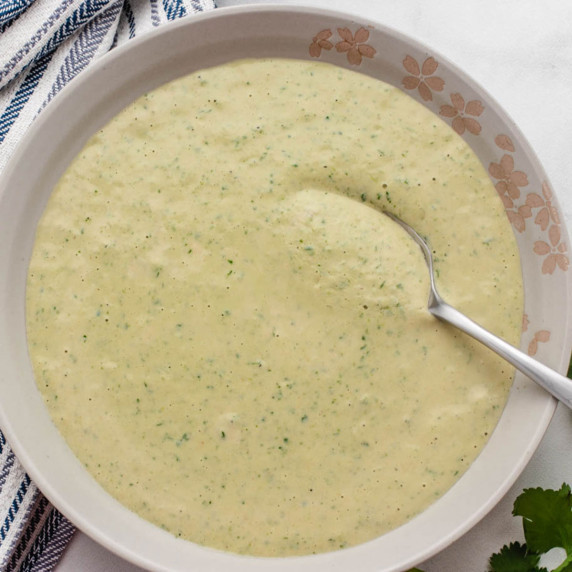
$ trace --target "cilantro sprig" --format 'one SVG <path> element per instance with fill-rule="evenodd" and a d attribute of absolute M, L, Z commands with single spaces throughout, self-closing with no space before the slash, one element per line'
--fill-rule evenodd
<path fill-rule="evenodd" d="M 553 549 L 558 548 L 564 549 L 566 556 L 563 562 L 555 568 L 551 572 L 572 572 L 572 496 L 571 487 L 565 482 L 559 490 L 536 488 L 525 489 L 515 500 L 512 515 L 522 517 L 525 543 L 513 542 L 502 547 L 499 552 L 492 555 L 489 560 L 489 572 L 549 572 L 547 568 L 540 566 L 541 557 Z M 423 572 L 416 568 L 408 572 Z"/>
<path fill-rule="evenodd" d="M 515 542 L 503 547 L 500 552 L 492 555 L 489 564 L 492 572 L 549 572 L 545 567 L 539 567 L 541 556 L 554 548 L 563 548 L 566 553 L 566 559 L 552 572 L 572 572 L 572 494 L 570 486 L 566 483 L 558 490 L 535 488 L 526 489 L 517 498 L 514 503 L 513 516 L 522 516 L 524 533 L 526 542 L 522 544 Z"/>

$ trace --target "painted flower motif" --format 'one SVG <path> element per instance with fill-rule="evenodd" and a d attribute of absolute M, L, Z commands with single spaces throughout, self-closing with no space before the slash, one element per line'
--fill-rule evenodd
<path fill-rule="evenodd" d="M 550 332 L 547 330 L 538 330 L 534 335 L 528 346 L 528 354 L 533 357 L 537 352 L 539 343 L 547 343 L 550 339 Z M 530 322 L 527 314 L 523 314 L 522 332 L 527 332 Z"/>
<path fill-rule="evenodd" d="M 501 159 L 499 163 L 491 163 L 489 167 L 489 172 L 492 177 L 498 180 L 495 187 L 501 197 L 506 194 L 513 200 L 520 197 L 520 187 L 528 186 L 528 180 L 527 176 L 523 171 L 514 171 L 514 160 L 511 155 L 505 154 Z"/>
<path fill-rule="evenodd" d="M 528 349 L 528 355 L 533 356 L 537 353 L 538 347 L 538 343 L 547 343 L 550 339 L 550 332 L 547 330 L 539 330 L 534 334 L 533 338 L 529 344 Z"/>
<path fill-rule="evenodd" d="M 533 251 L 540 256 L 545 256 L 541 270 L 543 274 L 552 274 L 557 267 L 564 271 L 568 270 L 569 260 L 566 254 L 566 245 L 562 240 L 560 225 L 554 224 L 548 228 L 548 242 L 544 241 L 535 241 Z"/>
<path fill-rule="evenodd" d="M 342 39 L 335 46 L 336 50 L 341 53 L 347 53 L 347 59 L 350 64 L 355 65 L 361 65 L 363 57 L 372 58 L 377 51 L 371 46 L 365 43 L 369 40 L 369 32 L 366 28 L 362 27 L 355 32 L 355 37 L 348 28 L 338 28 L 338 33 Z"/>
<path fill-rule="evenodd" d="M 440 109 L 440 114 L 445 117 L 449 118 L 453 118 L 452 127 L 459 135 L 463 135 L 466 130 L 472 134 L 477 135 L 480 133 L 482 128 L 480 124 L 475 118 L 483 114 L 484 108 L 480 101 L 473 100 L 466 103 L 461 94 L 454 93 L 449 96 L 453 105 L 442 105 Z"/>
<path fill-rule="evenodd" d="M 505 154 L 501 159 L 499 163 L 491 163 L 489 167 L 489 172 L 492 177 L 498 180 L 495 187 L 503 203 L 509 220 L 514 227 L 519 232 L 525 231 L 525 219 L 532 217 L 532 210 L 530 205 L 526 203 L 517 207 L 514 201 L 520 197 L 520 187 L 528 186 L 528 179 L 525 173 L 514 170 L 514 160 L 511 155 Z"/>
<path fill-rule="evenodd" d="M 506 151 L 515 152 L 515 147 L 510 137 L 504 134 L 500 134 L 495 137 L 495 142 L 498 147 Z"/>
<path fill-rule="evenodd" d="M 320 57 L 322 50 L 330 50 L 333 48 L 333 44 L 328 40 L 332 35 L 331 29 L 326 29 L 319 32 L 312 40 L 312 42 L 309 47 L 309 52 L 311 57 Z"/>
<path fill-rule="evenodd" d="M 439 92 L 443 90 L 445 83 L 443 79 L 434 75 L 438 67 L 438 62 L 432 57 L 427 58 L 420 66 L 414 58 L 408 55 L 403 61 L 403 66 L 410 75 L 403 78 L 402 83 L 405 89 L 410 90 L 417 89 L 420 95 L 424 101 L 431 101 L 433 98 L 432 92 L 435 91 Z"/>
<path fill-rule="evenodd" d="M 560 220 L 557 209 L 553 206 L 551 201 L 552 197 L 552 192 L 545 181 L 542 185 L 542 195 L 535 193 L 528 193 L 526 200 L 526 205 L 533 209 L 540 209 L 534 221 L 544 232 L 550 224 L 560 225 Z"/>
<path fill-rule="evenodd" d="M 521 233 L 524 232 L 526 225 L 526 219 L 532 216 L 530 208 L 526 205 L 522 205 L 517 208 L 511 198 L 506 195 L 501 197 L 509 221 L 517 231 Z"/>

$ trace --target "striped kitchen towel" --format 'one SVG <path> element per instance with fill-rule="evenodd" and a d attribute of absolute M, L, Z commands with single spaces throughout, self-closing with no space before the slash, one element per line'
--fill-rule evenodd
<path fill-rule="evenodd" d="M 71 79 L 109 50 L 166 22 L 215 7 L 214 0 L 0 0 L 0 172 L 4 167 L 18 142 L 35 118 Z M 48 571 L 54 569 L 75 529 L 44 497 L 27 475 L 0 431 L 0 571 Z"/>

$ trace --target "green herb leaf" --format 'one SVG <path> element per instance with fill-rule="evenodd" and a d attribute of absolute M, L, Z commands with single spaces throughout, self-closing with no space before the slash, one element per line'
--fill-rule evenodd
<path fill-rule="evenodd" d="M 523 525 L 526 542 L 529 550 L 541 554 L 547 552 L 553 548 L 558 547 L 564 548 L 568 556 L 572 556 L 572 496 L 570 486 L 564 483 L 560 490 L 526 489 L 516 500 L 514 504 L 513 515 L 523 517 Z"/>
<path fill-rule="evenodd" d="M 538 566 L 542 556 L 555 548 L 562 548 L 566 553 L 566 559 L 551 572 L 572 572 L 572 491 L 570 485 L 564 483 L 559 490 L 536 488 L 526 489 L 516 498 L 513 509 L 513 516 L 522 516 L 524 533 L 526 543 L 514 542 L 504 546 L 499 552 L 492 555 L 489 560 L 489 572 L 549 572 L 547 568 Z M 408 572 L 423 572 L 415 568 Z"/>
<path fill-rule="evenodd" d="M 526 544 L 521 545 L 519 542 L 515 542 L 502 548 L 500 552 L 492 555 L 489 562 L 491 572 L 549 572 L 544 568 L 539 568 L 538 563 L 541 557 L 537 554 L 528 552 Z"/>

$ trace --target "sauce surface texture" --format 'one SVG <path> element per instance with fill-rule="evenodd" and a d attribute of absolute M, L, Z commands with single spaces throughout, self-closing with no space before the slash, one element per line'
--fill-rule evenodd
<path fill-rule="evenodd" d="M 512 379 L 512 370 L 499 358 L 427 314 L 428 273 L 418 246 L 380 210 L 392 210 L 430 239 L 443 298 L 512 343 L 518 344 L 522 317 L 522 289 L 518 250 L 504 210 L 484 169 L 466 143 L 436 116 L 395 88 L 362 75 L 325 64 L 283 60 L 237 61 L 185 77 L 142 97 L 95 135 L 63 176 L 41 220 L 29 271 L 27 305 L 29 347 L 37 381 L 54 421 L 75 453 L 102 486 L 129 508 L 177 536 L 220 549 L 249 554 L 279 556 L 329 551 L 367 541 L 407 521 L 445 493 L 478 455 L 500 416 Z"/>

